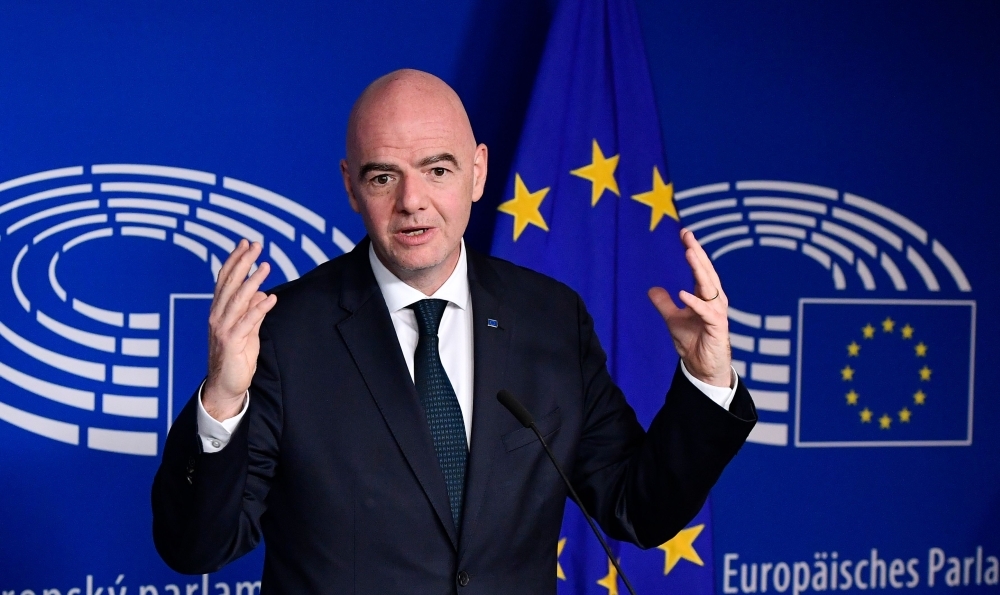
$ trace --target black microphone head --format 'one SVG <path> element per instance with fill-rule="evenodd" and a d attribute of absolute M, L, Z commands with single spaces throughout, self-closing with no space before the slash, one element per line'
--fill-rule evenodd
<path fill-rule="evenodd" d="M 529 427 L 534 423 L 533 418 L 529 411 L 507 390 L 500 390 L 497 395 L 497 400 L 525 427 Z"/>

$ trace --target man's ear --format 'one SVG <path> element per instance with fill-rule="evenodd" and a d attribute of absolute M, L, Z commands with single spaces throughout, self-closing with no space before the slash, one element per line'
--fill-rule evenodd
<path fill-rule="evenodd" d="M 352 188 L 350 172 L 346 159 L 342 159 L 340 162 L 340 169 L 343 181 L 350 205 L 355 212 L 360 213 L 360 208 Z"/>
<path fill-rule="evenodd" d="M 476 148 L 474 156 L 473 167 L 473 186 L 472 199 L 474 203 L 482 197 L 488 169 L 488 150 L 486 144 L 479 144 Z"/>

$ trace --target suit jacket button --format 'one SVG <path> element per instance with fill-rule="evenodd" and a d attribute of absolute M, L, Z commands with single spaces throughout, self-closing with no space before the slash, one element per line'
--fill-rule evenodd
<path fill-rule="evenodd" d="M 457 581 L 460 587 L 464 587 L 468 585 L 470 581 L 470 575 L 465 571 L 463 570 L 458 573 L 457 577 Z"/>

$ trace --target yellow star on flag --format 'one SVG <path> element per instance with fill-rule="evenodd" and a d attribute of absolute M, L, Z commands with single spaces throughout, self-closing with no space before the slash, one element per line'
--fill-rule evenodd
<path fill-rule="evenodd" d="M 906 324 L 901 331 L 903 339 L 910 339 L 913 337 L 914 329 L 910 324 Z"/>
<path fill-rule="evenodd" d="M 867 407 L 860 412 L 861 422 L 864 423 L 870 423 L 872 419 L 873 412 Z"/>
<path fill-rule="evenodd" d="M 606 158 L 595 138 L 592 145 L 592 163 L 580 168 L 571 170 L 570 174 L 589 180 L 592 184 L 592 195 L 591 200 L 592 206 L 596 206 L 605 190 L 611 190 L 615 195 L 620 196 L 618 185 L 614 175 L 620 156 L 616 155 Z"/>
<path fill-rule="evenodd" d="M 925 365 L 924 367 L 919 370 L 920 381 L 930 381 L 931 377 L 932 370 Z"/>
<path fill-rule="evenodd" d="M 922 341 L 915 346 L 915 352 L 917 357 L 925 357 L 928 349 L 926 345 Z"/>
<path fill-rule="evenodd" d="M 890 333 L 894 331 L 895 322 L 888 316 L 881 324 L 884 332 Z"/>
<path fill-rule="evenodd" d="M 664 575 L 668 575 L 682 558 L 700 566 L 705 565 L 694 547 L 693 543 L 704 529 L 705 525 L 701 524 L 696 526 L 690 527 L 682 530 L 674 537 L 657 548 L 665 552 Z"/>
<path fill-rule="evenodd" d="M 842 375 L 842 379 L 845 381 L 852 381 L 855 370 L 849 366 L 846 366 L 840 371 Z"/>
<path fill-rule="evenodd" d="M 608 595 L 619 595 L 618 582 L 618 573 L 610 559 L 608 561 L 608 574 L 596 583 L 608 590 Z"/>
<path fill-rule="evenodd" d="M 862 329 L 864 339 L 872 339 L 874 336 L 875 330 L 873 326 L 869 323 L 864 327 Z"/>
<path fill-rule="evenodd" d="M 528 224 L 534 225 L 544 230 L 549 231 L 547 224 L 540 212 L 539 207 L 549 191 L 549 186 L 533 193 L 529 192 L 519 174 L 515 174 L 515 197 L 503 203 L 498 207 L 498 211 L 514 216 L 514 227 L 513 236 L 515 243 Z"/>
<path fill-rule="evenodd" d="M 562 580 L 566 580 L 566 577 L 560 563 L 559 564 L 559 559 L 567 541 L 567 538 L 563 537 L 558 541 L 557 548 L 557 578 Z"/>
<path fill-rule="evenodd" d="M 665 184 L 656 166 L 654 166 L 653 171 L 652 189 L 647 192 L 633 195 L 631 199 L 651 207 L 651 216 L 650 231 L 654 231 L 664 214 L 679 222 L 679 218 L 673 198 L 673 183 Z"/>
<path fill-rule="evenodd" d="M 853 389 L 846 395 L 847 404 L 852 405 L 857 405 L 859 396 Z"/>
<path fill-rule="evenodd" d="M 926 400 L 926 394 L 922 390 L 918 390 L 913 396 L 915 404 L 920 405 L 924 405 Z"/>
<path fill-rule="evenodd" d="M 911 418 L 912 413 L 904 405 L 903 409 L 898 412 L 898 415 L 901 423 L 909 423 Z"/>
<path fill-rule="evenodd" d="M 884 414 L 879 418 L 880 428 L 883 429 L 890 429 L 892 421 L 892 418 L 888 414 Z"/>
<path fill-rule="evenodd" d="M 860 350 L 860 345 L 853 341 L 847 347 L 849 357 L 858 357 Z"/>

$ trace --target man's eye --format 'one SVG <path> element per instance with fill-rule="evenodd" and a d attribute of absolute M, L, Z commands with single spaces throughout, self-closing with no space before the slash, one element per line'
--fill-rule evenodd
<path fill-rule="evenodd" d="M 431 171 L 434 176 L 439 177 L 444 176 L 447 171 L 447 169 L 442 167 L 437 167 L 439 168 L 433 168 Z"/>
<path fill-rule="evenodd" d="M 390 177 L 388 174 L 382 174 L 374 177 L 372 180 L 376 185 L 385 185 L 389 183 Z"/>

